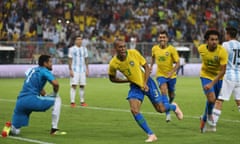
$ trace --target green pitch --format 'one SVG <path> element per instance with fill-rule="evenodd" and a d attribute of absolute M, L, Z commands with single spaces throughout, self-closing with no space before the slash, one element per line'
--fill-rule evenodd
<path fill-rule="evenodd" d="M 107 78 L 88 78 L 87 84 L 85 92 L 86 96 L 86 101 L 89 106 L 85 108 L 78 106 L 75 108 L 70 108 L 69 91 L 69 79 L 59 79 L 60 85 L 60 95 L 62 98 L 62 108 L 59 126 L 60 129 L 67 132 L 67 135 L 61 136 L 50 136 L 49 131 L 51 127 L 51 110 L 44 112 L 33 112 L 30 121 L 30 125 L 21 129 L 21 135 L 17 137 L 0 138 L 0 144 L 10 144 L 14 143 L 21 144 L 47 144 L 51 143 L 62 144 L 143 144 L 147 137 L 143 131 L 138 126 L 129 112 L 129 105 L 125 98 L 128 92 L 128 84 L 117 84 L 111 83 Z M 147 98 L 145 100 L 142 106 L 142 112 L 149 125 L 158 137 L 157 143 L 166 144 L 205 144 L 238 144 L 240 140 L 239 134 L 240 128 L 240 112 L 238 112 L 234 101 L 224 102 L 223 110 L 216 133 L 207 133 L 201 134 L 199 130 L 199 117 L 202 113 L 204 108 L 205 100 L 201 87 L 199 78 L 187 77 L 180 77 L 177 79 L 176 94 L 176 101 L 182 109 L 184 113 L 184 120 L 179 121 L 171 111 L 172 119 L 170 123 L 165 123 L 165 114 L 158 114 L 154 109 Z M 3 127 L 5 122 L 11 120 L 11 118 L 17 95 L 22 86 L 23 79 L 0 79 L 0 88 L 1 92 L 0 99 L 0 127 Z M 47 85 L 47 91 L 51 92 L 50 85 Z M 77 94 L 76 103 L 80 100 Z"/>

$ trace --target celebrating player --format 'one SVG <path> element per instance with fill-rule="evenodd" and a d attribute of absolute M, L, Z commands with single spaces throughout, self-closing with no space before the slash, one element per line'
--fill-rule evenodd
<path fill-rule="evenodd" d="M 227 61 L 227 57 L 228 57 L 226 49 L 219 45 L 219 41 L 220 33 L 216 30 L 209 30 L 205 33 L 204 38 L 207 44 L 203 44 L 198 47 L 198 51 L 201 57 L 202 61 L 202 65 L 200 73 L 200 77 L 204 93 L 206 96 L 207 100 L 204 113 L 202 117 L 201 116 L 200 128 L 201 132 L 205 132 L 207 129 L 206 120 L 211 127 L 211 131 L 215 131 L 215 127 L 213 123 L 212 110 L 214 106 L 215 101 L 219 94 L 220 90 L 222 86 L 222 79 L 225 73 Z"/>
<path fill-rule="evenodd" d="M 177 77 L 176 72 L 178 69 L 180 65 L 178 52 L 177 51 L 173 46 L 168 44 L 168 33 L 165 31 L 161 31 L 158 38 L 159 42 L 160 43 L 152 47 L 152 54 L 151 71 L 153 66 L 153 65 L 156 61 L 157 67 L 157 73 L 156 71 L 157 81 L 162 95 L 167 101 L 168 97 L 169 97 L 169 102 L 172 103 L 175 97 L 175 93 L 176 77 Z M 170 122 L 171 120 L 170 112 L 168 110 L 166 113 L 166 122 Z"/>
<path fill-rule="evenodd" d="M 144 100 L 144 95 L 147 95 L 150 100 L 157 111 L 161 113 L 167 111 L 171 110 L 175 112 L 177 117 L 179 120 L 183 119 L 183 114 L 182 112 L 176 103 L 170 104 L 161 96 L 157 86 L 154 81 L 151 77 L 149 77 L 150 73 L 150 69 L 146 61 L 142 55 L 135 49 L 127 50 L 125 42 L 122 40 L 117 39 L 114 43 L 114 47 L 117 54 L 112 59 L 109 64 L 109 78 L 112 82 L 119 83 L 130 83 L 130 88 L 127 99 L 129 102 L 131 111 L 135 120 L 148 136 L 147 142 L 152 142 L 157 140 L 156 136 L 149 127 L 146 121 L 143 116 L 140 112 L 140 108 L 143 100 Z M 120 79 L 117 75 L 117 71 L 119 71 L 128 79 Z"/>

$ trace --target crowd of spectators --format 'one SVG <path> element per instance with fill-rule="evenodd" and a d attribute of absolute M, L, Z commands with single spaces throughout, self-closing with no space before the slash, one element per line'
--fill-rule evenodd
<path fill-rule="evenodd" d="M 95 43 L 110 44 L 117 38 L 123 38 L 126 42 L 130 42 L 133 38 L 138 42 L 156 42 L 158 32 L 163 29 L 168 30 L 170 41 L 183 42 L 191 42 L 197 44 L 202 41 L 203 35 L 206 30 L 212 28 L 216 29 L 222 32 L 227 25 L 231 25 L 239 29 L 240 3 L 236 0 L 150 0 L 0 0 L 0 41 L 37 41 L 35 42 L 49 41 L 55 44 L 63 44 L 67 47 L 71 45 L 73 37 L 77 34 L 83 34 L 85 39 L 85 43 Z"/>

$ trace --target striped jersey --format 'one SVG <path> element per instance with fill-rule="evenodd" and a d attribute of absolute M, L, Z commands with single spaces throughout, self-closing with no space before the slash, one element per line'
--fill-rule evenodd
<path fill-rule="evenodd" d="M 232 40 L 225 42 L 222 44 L 226 49 L 228 53 L 228 61 L 225 74 L 225 78 L 228 80 L 234 81 L 236 82 L 240 82 L 240 42 L 236 40 Z"/>
<path fill-rule="evenodd" d="M 72 70 L 75 72 L 80 72 L 78 73 L 85 72 L 86 72 L 86 67 L 85 58 L 89 57 L 88 56 L 88 52 L 86 47 L 78 47 L 75 45 L 71 47 L 70 47 L 68 55 L 69 58 L 72 58 Z"/>

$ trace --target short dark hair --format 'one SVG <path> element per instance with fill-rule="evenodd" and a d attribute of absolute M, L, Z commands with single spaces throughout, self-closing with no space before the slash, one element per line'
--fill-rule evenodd
<path fill-rule="evenodd" d="M 233 27 L 227 27 L 226 30 L 227 34 L 229 34 L 231 38 L 236 38 L 237 37 L 237 33 L 238 33 L 237 29 Z"/>
<path fill-rule="evenodd" d="M 38 64 L 39 66 L 43 66 L 44 64 L 44 62 L 48 62 L 50 60 L 51 56 L 49 55 L 41 55 L 38 60 Z"/>
<path fill-rule="evenodd" d="M 78 37 L 79 38 L 83 39 L 83 35 L 81 34 L 79 34 L 75 36 L 75 41 Z"/>
<path fill-rule="evenodd" d="M 204 39 L 207 40 L 208 40 L 210 35 L 217 35 L 218 37 L 219 38 L 220 38 L 220 34 L 217 30 L 213 29 L 209 29 L 211 30 L 207 30 L 204 36 Z"/>
<path fill-rule="evenodd" d="M 165 30 L 161 31 L 160 30 L 159 35 L 161 34 L 165 34 L 168 38 L 168 32 Z"/>
<path fill-rule="evenodd" d="M 119 42 L 126 42 L 122 39 L 119 38 L 115 40 L 113 44 L 114 48 L 116 48 L 118 46 Z"/>

